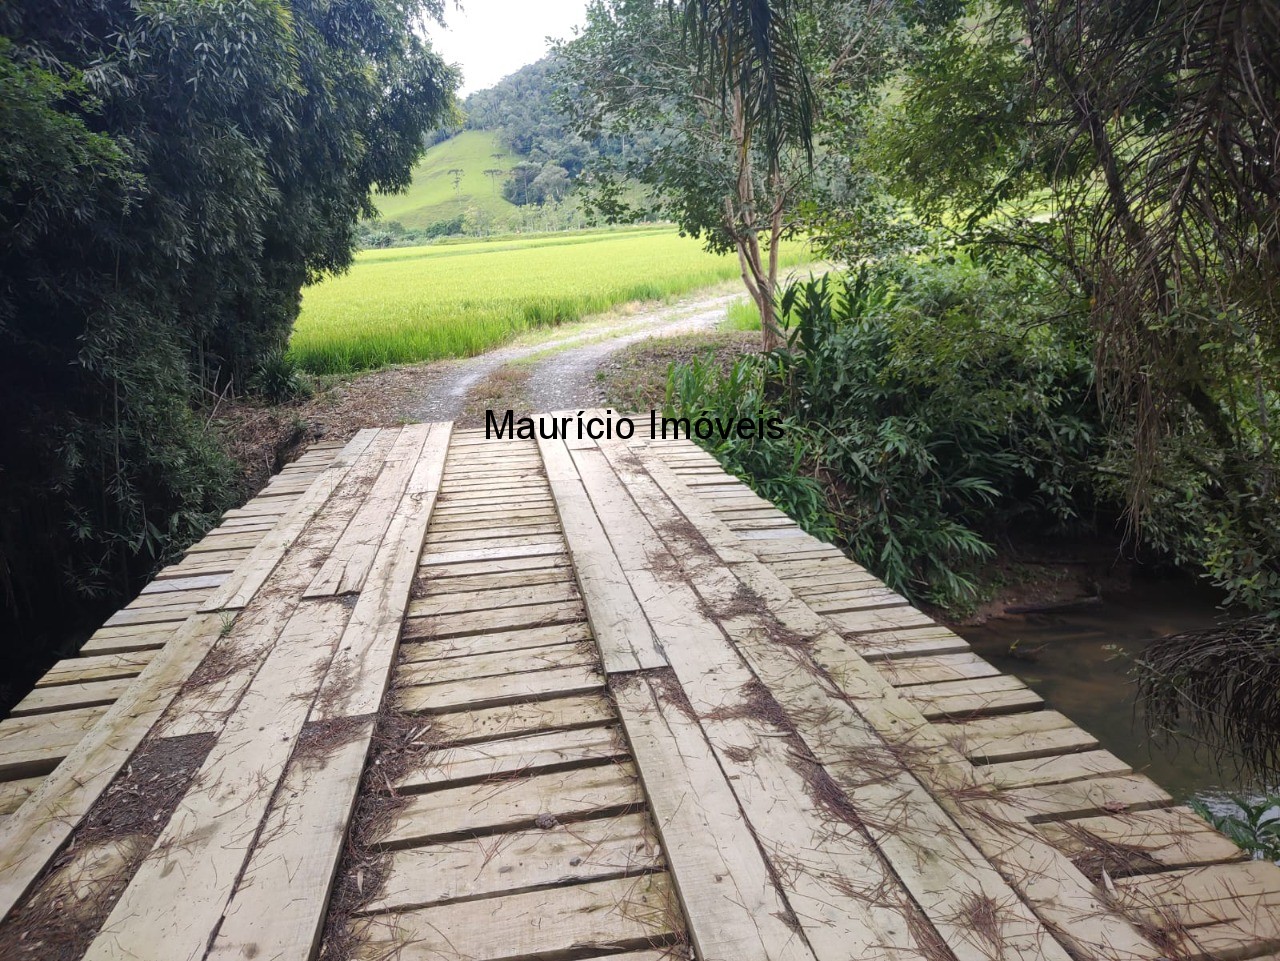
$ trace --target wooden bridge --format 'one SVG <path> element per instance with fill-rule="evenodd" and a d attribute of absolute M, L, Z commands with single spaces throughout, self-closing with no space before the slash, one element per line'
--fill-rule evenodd
<path fill-rule="evenodd" d="M 59 662 L 0 727 L 0 959 L 340 959 L 701 961 L 978 961 L 1261 957 L 1280 949 L 1280 867 L 1245 860 L 1235 847 L 1063 717 L 833 548 L 811 538 L 689 442 L 499 441 L 440 423 L 361 433 L 346 445 L 318 444 L 112 617 L 76 658 Z"/>

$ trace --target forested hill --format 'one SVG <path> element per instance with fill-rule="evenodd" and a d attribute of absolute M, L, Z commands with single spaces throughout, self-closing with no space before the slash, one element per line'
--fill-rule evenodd
<path fill-rule="evenodd" d="M 440 149 L 440 145 L 470 130 L 492 134 L 499 152 L 510 159 L 502 185 L 502 198 L 516 206 L 555 204 L 572 193 L 577 179 L 590 162 L 600 156 L 620 158 L 649 148 L 648 136 L 633 136 L 627 140 L 603 139 L 588 142 L 570 130 L 566 119 L 555 104 L 556 65 L 552 55 L 511 73 L 493 87 L 472 94 L 461 104 L 465 120 L 461 127 L 439 129 L 427 138 L 431 148 L 427 160 Z"/>
<path fill-rule="evenodd" d="M 483 234 L 510 229 L 552 230 L 583 226 L 582 206 L 574 201 L 576 183 L 586 166 L 600 156 L 620 158 L 648 147 L 648 137 L 634 135 L 626 140 L 587 141 L 571 131 L 555 103 L 555 63 L 551 55 L 517 70 L 492 87 L 472 94 L 462 102 L 463 124 L 435 130 L 426 136 L 427 152 L 414 170 L 412 184 L 402 193 L 377 198 L 382 223 L 365 225 L 362 240 L 367 247 L 412 243 L 443 234 Z"/>
<path fill-rule="evenodd" d="M 559 166 L 572 178 L 576 178 L 595 149 L 567 129 L 565 120 L 553 102 L 554 66 L 551 56 L 521 68 L 491 88 L 471 94 L 463 103 L 466 129 L 496 131 L 504 146 L 526 162 Z"/>

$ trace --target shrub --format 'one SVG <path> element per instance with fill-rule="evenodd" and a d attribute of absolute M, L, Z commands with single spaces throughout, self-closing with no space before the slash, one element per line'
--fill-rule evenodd
<path fill-rule="evenodd" d="M 813 532 L 833 539 L 894 588 L 912 598 L 949 606 L 965 605 L 975 594 L 974 568 L 992 555 L 991 535 L 1016 524 L 1022 531 L 1061 529 L 1087 521 L 1093 502 L 1089 471 L 1100 434 L 1087 347 L 1069 328 L 1041 323 L 1023 279 L 991 274 L 963 261 L 888 265 L 842 281 L 825 278 L 791 285 L 780 300 L 788 331 L 786 347 L 763 358 L 744 357 L 724 378 L 696 363 L 672 369 L 668 397 L 669 413 L 781 417 L 784 438 L 715 441 L 711 452 Z"/>

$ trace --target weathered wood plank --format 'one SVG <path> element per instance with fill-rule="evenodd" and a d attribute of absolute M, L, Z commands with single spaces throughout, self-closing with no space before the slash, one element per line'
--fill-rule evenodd
<path fill-rule="evenodd" d="M 538 819 L 572 820 L 638 809 L 644 803 L 633 765 L 623 762 L 438 789 L 428 793 L 411 796 L 374 840 L 379 847 L 389 849 L 419 846 L 427 842 L 482 832 L 531 828 Z"/>
<path fill-rule="evenodd" d="M 440 639 L 417 639 L 407 635 L 402 640 L 401 653 L 405 661 L 412 662 L 496 654 L 550 646 L 591 642 L 592 638 L 589 626 L 583 621 L 570 623 Z"/>
<path fill-rule="evenodd" d="M 612 690 L 638 767 L 643 773 L 645 791 L 684 912 L 696 955 L 705 959 L 767 958 L 772 959 L 813 959 L 813 954 L 789 926 L 794 921 L 770 874 L 752 834 L 697 722 L 678 705 L 667 704 L 642 675 L 616 678 Z"/>
<path fill-rule="evenodd" d="M 500 653 L 427 660 L 416 658 L 412 649 L 423 645 L 404 645 L 410 650 L 402 651 L 401 664 L 396 674 L 396 684 L 401 687 L 407 687 L 469 680 L 474 681 L 498 676 L 567 667 L 594 666 L 598 665 L 598 653 L 588 641 L 575 644 L 561 644 L 507 651 Z"/>
<path fill-rule="evenodd" d="M 416 713 L 437 713 L 502 706 L 506 704 L 592 692 L 603 688 L 604 679 L 594 665 L 589 664 L 492 677 L 400 688 L 395 697 L 401 710 Z"/>
<path fill-rule="evenodd" d="M 1132 769 L 1119 758 L 1105 750 L 1093 750 L 1074 754 L 1009 761 L 984 765 L 979 768 L 979 773 L 997 787 L 1002 789 L 1067 783 L 1093 777 L 1130 774 Z"/>
<path fill-rule="evenodd" d="M 1008 713 L 1033 709 L 1043 705 L 1042 698 L 1016 678 L 1005 675 L 996 675 L 988 677 L 929 683 L 899 688 L 900 694 L 915 705 L 926 719 L 934 720 L 946 717 L 964 717 Z"/>
<path fill-rule="evenodd" d="M 989 763 L 1068 754 L 1098 747 L 1098 741 L 1061 714 L 1053 711 L 1038 711 L 1030 713 L 990 717 L 939 726 L 938 730 L 960 752 L 977 763 Z"/>
<path fill-rule="evenodd" d="M 1125 814 L 1111 814 L 1066 821 L 1045 822 L 1038 829 L 1057 847 L 1073 858 L 1088 875 L 1097 877 L 1104 869 L 1111 878 L 1245 859 L 1246 853 L 1188 808 L 1176 807 Z"/>
<path fill-rule="evenodd" d="M 9 815 L 18 809 L 21 805 L 38 787 L 44 778 L 37 776 L 18 779 L 7 779 L 0 782 L 0 815 Z"/>
<path fill-rule="evenodd" d="M 672 938 L 679 923 L 666 874 L 655 873 L 477 901 L 468 901 L 400 913 L 376 915 L 352 923 L 356 947 L 353 961 L 378 961 L 393 957 L 401 961 L 511 961 L 528 958 L 551 958 L 587 952 L 596 945 L 602 952 L 611 948 L 644 947 Z M 609 955 L 618 961 L 627 956 Z"/>
<path fill-rule="evenodd" d="M 610 726 L 556 731 L 466 745 L 454 745 L 433 750 L 396 779 L 394 786 L 398 792 L 413 792 L 445 785 L 453 785 L 561 767 L 581 766 L 627 756 L 627 747 L 617 728 Z"/>
<path fill-rule="evenodd" d="M 198 615 L 189 619 L 128 689 L 103 715 L 97 724 L 73 748 L 56 771 L 44 781 L 24 806 L 0 824 L 0 918 L 6 917 L 107 786 L 177 692 L 188 675 L 221 633 L 222 620 L 214 615 Z"/>
<path fill-rule="evenodd" d="M 589 694 L 484 709 L 432 715 L 428 718 L 431 739 L 437 744 L 463 744 L 548 731 L 596 726 L 615 720 L 616 714 L 607 698 L 599 694 Z"/>
<path fill-rule="evenodd" d="M 24 717 L 12 717 L 0 722 L 0 779 L 10 781 L 48 773 L 58 765 L 106 712 L 103 707 L 85 707 L 57 713 Z"/>
<path fill-rule="evenodd" d="M 36 683 L 36 687 L 43 687 L 135 677 L 155 655 L 150 651 L 68 658 L 56 662 Z"/>
<path fill-rule="evenodd" d="M 438 494 L 443 465 L 449 443 L 451 426 L 436 424 L 431 431 L 405 489 L 403 497 L 369 571 L 369 587 L 361 593 L 318 697 L 316 720 L 376 714 L 388 688 L 401 626 L 432 509 Z"/>
<path fill-rule="evenodd" d="M 663 866 L 658 842 L 644 814 L 632 814 L 503 834 L 496 837 L 468 838 L 393 852 L 385 877 L 374 898 L 363 906 L 361 913 L 371 914 L 426 906 L 437 902 L 462 900 L 536 888 L 623 876 L 652 871 Z"/>
<path fill-rule="evenodd" d="M 337 854 L 345 838 L 373 728 L 373 718 L 363 718 L 354 725 L 332 733 L 319 724 L 304 732 L 250 857 L 206 958 L 230 961 L 253 957 L 306 959 L 312 957 L 319 944 L 329 895 L 338 865 Z"/>
<path fill-rule="evenodd" d="M 386 533 L 432 430 L 431 425 L 413 425 L 404 428 L 389 453 L 367 496 L 317 573 L 304 596 L 321 596 L 357 592 L 363 587 L 376 553 Z"/>
<path fill-rule="evenodd" d="M 584 487 L 573 458 L 564 443 L 540 440 L 539 449 L 545 463 L 548 480 L 553 492 L 587 613 L 606 674 L 664 666 L 665 660 L 624 571 L 597 510 Z"/>
<path fill-rule="evenodd" d="M 127 690 L 133 679 L 125 677 L 35 688 L 10 711 L 10 716 L 15 718 L 33 715 L 45 715 L 55 712 L 62 712 L 72 709 L 108 705 L 114 702 Z"/>
<path fill-rule="evenodd" d="M 579 598 L 577 586 L 571 581 L 562 580 L 558 583 L 498 588 L 464 593 L 451 593 L 413 600 L 409 606 L 409 617 L 417 617 L 447 615 L 454 616 L 474 612 L 528 605 L 573 601 Z"/>
<path fill-rule="evenodd" d="M 134 874 L 102 929 L 85 954 L 85 961 L 108 961 L 119 958 L 194 961 L 203 957 L 252 850 L 257 831 L 280 782 L 319 683 L 319 673 L 330 660 L 351 611 L 334 599 L 323 599 L 302 604 L 289 621 L 152 850 Z M 273 737 L 261 736 L 269 728 Z"/>
<path fill-rule="evenodd" d="M 1002 793 L 1004 798 L 1033 823 L 1051 820 L 1073 819 L 1104 813 L 1123 813 L 1173 805 L 1172 798 L 1145 776 L 1133 774 L 1120 776 L 1102 777 L 1063 784 L 1012 789 Z"/>

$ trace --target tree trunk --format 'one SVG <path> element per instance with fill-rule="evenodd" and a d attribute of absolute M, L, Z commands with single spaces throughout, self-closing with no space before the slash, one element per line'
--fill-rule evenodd
<path fill-rule="evenodd" d="M 733 96 L 732 135 L 738 154 L 738 173 L 735 195 L 725 199 L 725 222 L 727 230 L 734 239 L 744 283 L 760 314 L 763 350 L 767 352 L 779 346 L 779 336 L 774 300 L 776 281 L 776 243 L 770 245 L 769 263 L 766 268 L 759 241 L 760 222 L 757 215 L 750 147 L 746 125 L 745 108 L 740 91 L 735 90 Z M 781 208 L 775 205 L 771 226 L 780 233 Z"/>

